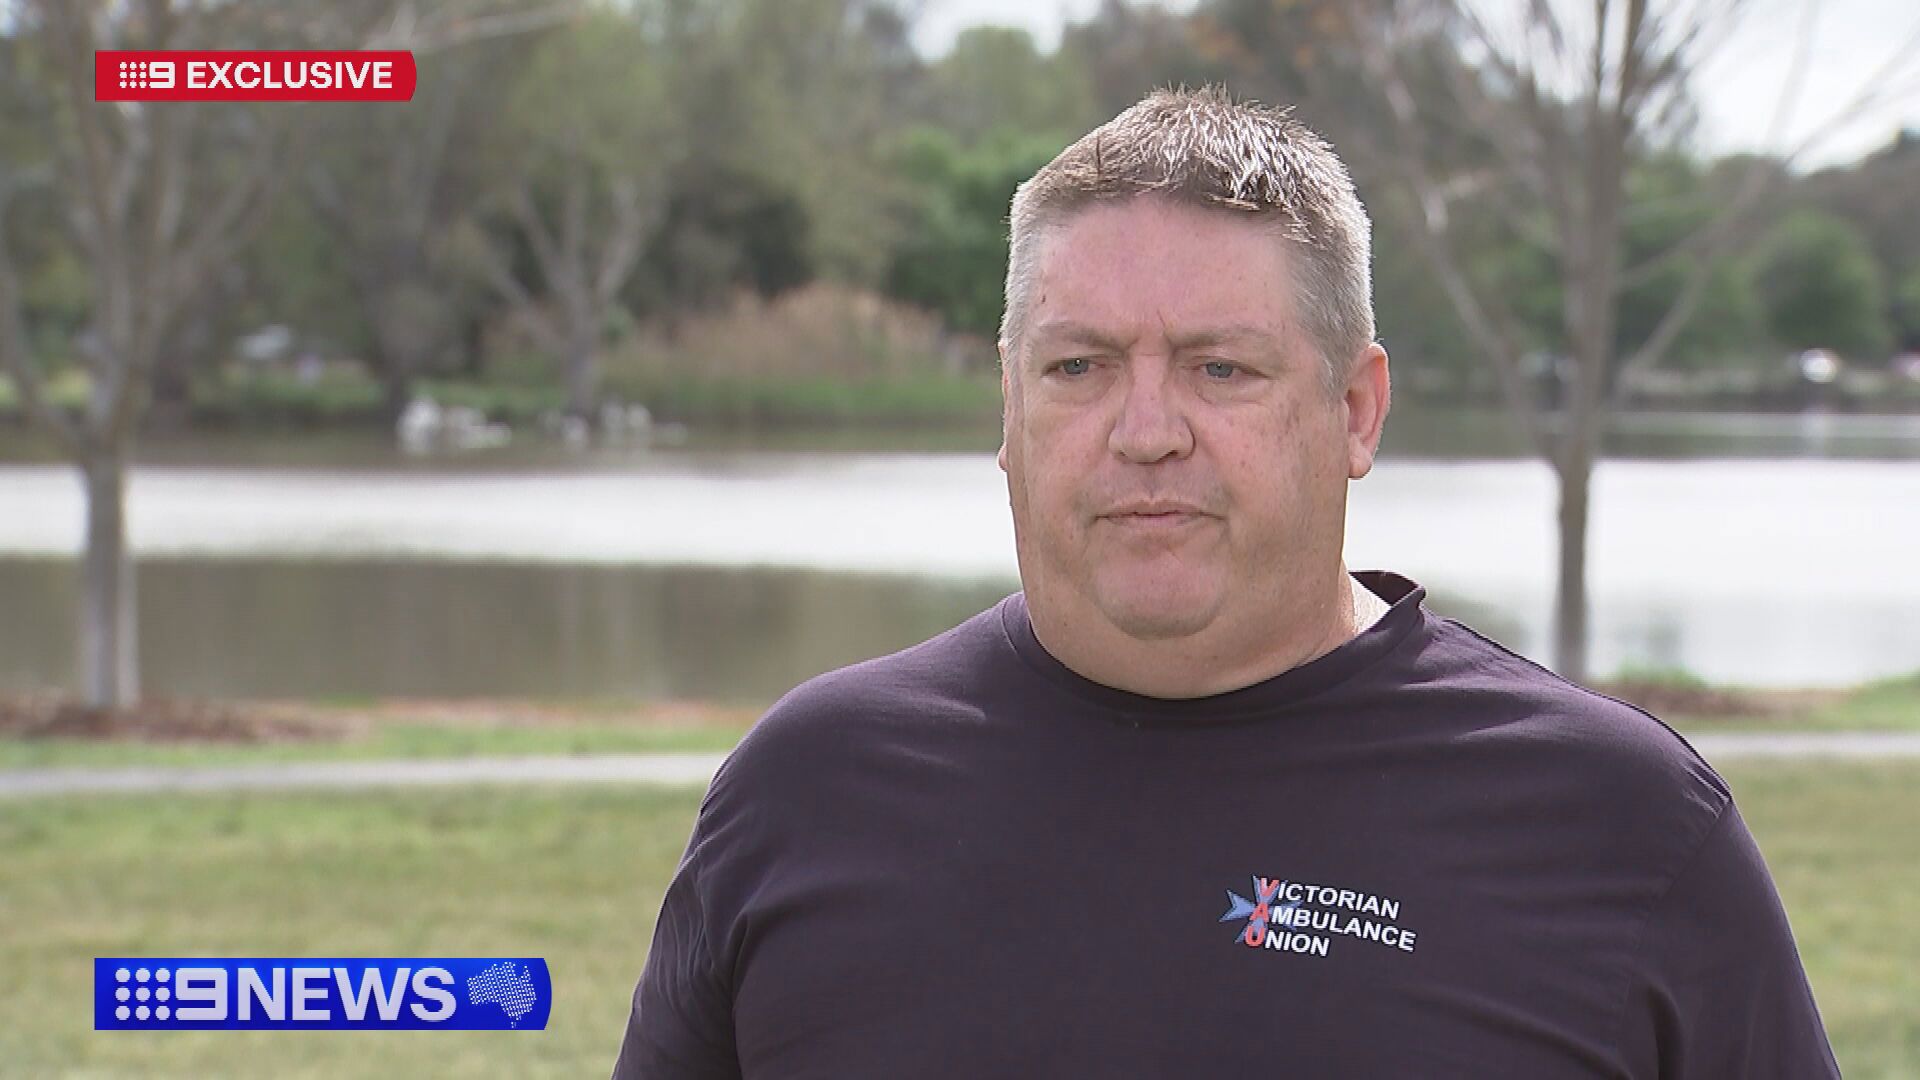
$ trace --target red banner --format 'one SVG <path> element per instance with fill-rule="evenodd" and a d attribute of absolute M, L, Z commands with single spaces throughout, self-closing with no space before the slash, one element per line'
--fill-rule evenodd
<path fill-rule="evenodd" d="M 411 52 L 388 50 L 103 50 L 95 53 L 96 101 L 411 101 L 416 85 L 415 62 Z"/>

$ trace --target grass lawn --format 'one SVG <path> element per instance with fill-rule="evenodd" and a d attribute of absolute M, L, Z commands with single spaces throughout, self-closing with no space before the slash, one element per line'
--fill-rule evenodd
<path fill-rule="evenodd" d="M 154 725 L 136 711 L 108 738 L 95 731 L 71 737 L 18 734 L 24 728 L 0 723 L 0 769 L 65 766 L 206 765 L 300 761 L 519 755 L 722 751 L 731 748 L 762 711 L 757 708 L 672 703 L 659 705 L 609 702 L 369 702 L 357 703 L 271 704 L 257 741 L 186 739 L 148 729 Z M 1787 731 L 1920 731 L 1920 674 L 1872 683 L 1850 691 L 1762 691 L 1716 688 L 1689 681 L 1632 681 L 1602 686 L 1610 693 L 1641 704 L 1684 732 Z M 276 733 L 289 722 L 304 726 L 306 734 L 292 738 Z M 243 714 L 255 707 L 239 703 L 222 707 Z"/>
<path fill-rule="evenodd" d="M 631 985 L 640 968 L 659 897 L 687 835 L 698 798 L 695 791 L 513 789 L 378 794 L 31 800 L 8 805 L 0 819 L 0 967 L 0 1059 L 9 1074 L 36 1076 L 603 1076 L 617 1048 Z M 1912 837 L 1920 821 L 1920 763 L 1741 765 L 1728 773 L 1778 879 L 1846 1075 L 1855 1080 L 1920 1074 L 1920 924 L 1910 917 L 1920 878 Z M 90 957 L 138 954 L 539 955 L 548 959 L 557 997 L 545 1033 L 95 1033 L 90 1030 Z"/>
<path fill-rule="evenodd" d="M 1908 761 L 1873 764 L 1742 764 L 1722 769 L 1774 874 L 1844 1076 L 1854 1080 L 1920 1077 L 1920 921 L 1914 918 L 1920 890 L 1920 846 L 1920 763 Z"/>
<path fill-rule="evenodd" d="M 732 747 L 763 709 L 693 703 L 400 701 L 188 705 L 173 703 L 106 716 L 74 712 L 53 717 L 27 703 L 16 704 L 13 723 L 0 722 L 0 768 L 249 764 L 302 761 L 722 751 Z M 7 702 L 0 699 L 0 721 L 4 721 Z"/>
<path fill-rule="evenodd" d="M 155 1077 L 513 1077 L 605 1075 L 618 1048 L 632 984 L 641 968 L 660 896 L 688 835 L 699 794 L 694 790 L 515 790 L 341 796 L 96 799 L 16 802 L 0 813 L 0 967 L 0 1072 L 22 1076 Z M 547 958 L 556 996 L 551 1022 L 543 1033 L 297 1033 L 251 1032 L 93 1033 L 90 956 L 140 953 L 264 955 L 537 955 Z"/>
<path fill-rule="evenodd" d="M 1612 693 L 1650 709 L 1673 726 L 1687 732 L 1760 731 L 1920 731 L 1920 673 L 1869 682 L 1854 689 L 1834 691 L 1778 691 L 1717 688 L 1700 683 L 1633 682 L 1605 687 Z"/>
<path fill-rule="evenodd" d="M 419 724 L 383 726 L 365 735 L 333 741 L 246 743 L 154 742 L 57 738 L 0 738 L 0 768 L 97 766 L 212 765 L 408 758 L 456 758 L 481 756 L 564 755 L 725 751 L 735 746 L 746 727 L 630 727 L 585 723 L 548 727 L 465 728 Z"/>

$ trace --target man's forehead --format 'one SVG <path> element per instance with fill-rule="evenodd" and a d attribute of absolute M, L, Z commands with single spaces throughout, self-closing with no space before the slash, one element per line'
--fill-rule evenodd
<path fill-rule="evenodd" d="M 1232 343 L 1278 344 L 1288 338 L 1291 278 L 1285 240 L 1260 224 L 1193 207 L 1170 206 L 1148 197 L 1126 203 L 1084 210 L 1046 229 L 1040 240 L 1029 327 L 1025 336 L 1031 341 L 1069 341 L 1111 344 L 1152 334 L 1184 345 Z"/>
<path fill-rule="evenodd" d="M 1284 339 L 1283 328 L 1275 324 L 1242 321 L 1210 322 L 1199 320 L 1173 322 L 1163 319 L 1149 323 L 1136 319 L 1091 320 L 1063 315 L 1041 318 L 1030 335 L 1036 346 L 1071 345 L 1094 345 L 1120 352 L 1130 348 L 1143 336 L 1162 338 L 1175 349 L 1235 345 L 1268 348 L 1280 347 Z"/>

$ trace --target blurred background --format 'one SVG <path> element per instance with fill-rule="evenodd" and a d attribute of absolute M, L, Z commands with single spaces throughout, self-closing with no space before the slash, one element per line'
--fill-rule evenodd
<path fill-rule="evenodd" d="M 1560 671 L 1652 707 L 1691 735 L 1920 729 L 1920 13 L 1909 0 L 1189 0 L 1018 4 L 993 0 L 0 1 L 0 777 L 73 770 L 374 758 L 724 750 L 769 702 L 810 675 L 921 641 L 1019 587 L 1001 473 L 996 355 L 1008 202 L 1016 185 L 1076 137 L 1159 86 L 1225 83 L 1237 96 L 1290 105 L 1346 159 L 1374 219 L 1376 306 L 1396 385 L 1381 463 L 1352 493 L 1349 565 L 1400 570 L 1429 587 L 1434 605 Z M 507 1056 L 400 1043 L 94 1038 L 59 995 L 0 1002 L 38 1020 L 0 1032 L 0 1056 L 32 1073 L 226 1074 L 297 1045 L 315 1075 L 602 1072 L 698 792 L 541 791 L 0 801 L 0 911 L 0 964 L 85 991 L 71 958 L 137 950 L 374 953 L 435 946 L 546 956 L 580 1008 Z M 1871 761 L 1728 765 L 1785 893 L 1849 1075 L 1920 1076 L 1920 933 L 1896 913 L 1915 891 L 1920 769 L 1880 753 Z M 92 101 L 97 48 L 410 48 L 420 83 L 407 104 L 103 104 Z M 427 899 L 446 884 L 499 883 L 488 905 L 440 912 L 486 938 L 449 937 Z"/>

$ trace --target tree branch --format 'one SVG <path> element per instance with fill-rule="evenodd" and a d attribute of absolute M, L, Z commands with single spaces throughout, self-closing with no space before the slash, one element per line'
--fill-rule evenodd
<path fill-rule="evenodd" d="M 1383 89 L 1393 121 L 1395 173 L 1414 199 L 1422 227 L 1415 235 L 1466 329 L 1492 360 L 1505 397 L 1528 442 L 1543 456 L 1554 457 L 1539 417 L 1540 410 L 1520 371 L 1520 350 L 1511 331 L 1512 317 L 1494 300 L 1480 296 L 1466 272 L 1464 259 L 1453 249 L 1444 196 L 1419 152 L 1420 132 L 1411 91 L 1391 61 L 1378 50 L 1358 49 L 1369 76 Z"/>
<path fill-rule="evenodd" d="M 1917 20 L 1905 39 L 1864 81 L 1860 92 L 1821 121 L 1806 138 L 1782 156 L 1782 165 L 1789 165 L 1798 160 L 1844 124 L 1889 99 L 1892 95 L 1896 77 L 1903 66 L 1913 63 L 1920 54 L 1920 20 Z"/>
<path fill-rule="evenodd" d="M 530 180 L 524 178 L 515 183 L 511 195 L 511 208 L 517 222 L 524 231 L 544 277 L 551 283 L 561 271 L 562 258 L 557 248 L 554 237 L 532 199 Z"/>
<path fill-rule="evenodd" d="M 490 285 L 509 302 L 545 347 L 556 353 L 564 352 L 565 336 L 543 311 L 529 291 L 518 279 L 501 258 L 491 250 L 484 239 L 479 239 L 474 246 L 473 256 Z"/>
<path fill-rule="evenodd" d="M 603 249 L 598 269 L 593 281 L 593 291 L 597 305 L 604 306 L 613 302 L 619 290 L 629 277 L 643 250 L 648 224 L 642 209 L 638 185 L 631 177 L 616 177 L 609 181 L 613 218 L 613 227 Z"/>
<path fill-rule="evenodd" d="M 422 56 L 460 45 L 547 29 L 578 18 L 589 9 L 579 0 L 563 0 L 544 7 L 519 11 L 510 10 L 480 14 L 468 13 L 457 14 L 436 23 L 414 21 L 412 4 L 403 4 L 387 28 L 369 38 L 364 47 L 371 49 L 405 49 Z"/>

